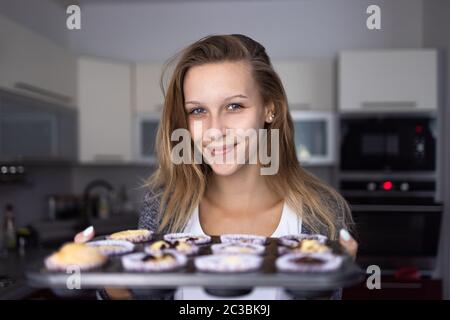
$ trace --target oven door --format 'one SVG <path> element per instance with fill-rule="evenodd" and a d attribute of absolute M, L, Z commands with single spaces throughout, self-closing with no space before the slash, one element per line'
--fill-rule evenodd
<path fill-rule="evenodd" d="M 384 268 L 398 268 L 406 266 L 413 266 L 423 270 L 432 269 L 431 261 L 435 260 L 438 250 L 441 216 L 442 218 L 442 205 L 352 205 L 352 211 L 356 226 L 357 237 L 359 241 L 359 258 L 370 264 L 376 264 Z"/>

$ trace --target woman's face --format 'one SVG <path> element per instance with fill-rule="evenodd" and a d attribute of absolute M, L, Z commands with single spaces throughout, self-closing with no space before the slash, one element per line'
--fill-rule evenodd
<path fill-rule="evenodd" d="M 264 123 L 271 121 L 270 116 L 273 109 L 269 106 L 264 106 L 256 84 L 252 76 L 250 65 L 244 61 L 240 62 L 230 62 L 210 63 L 190 68 L 185 76 L 184 85 L 185 110 L 187 115 L 189 131 L 196 145 L 202 154 L 203 158 L 210 166 L 215 174 L 222 175 L 231 175 L 240 169 L 244 164 L 249 162 L 249 158 L 257 154 L 257 147 L 252 132 L 257 132 L 264 127 Z"/>

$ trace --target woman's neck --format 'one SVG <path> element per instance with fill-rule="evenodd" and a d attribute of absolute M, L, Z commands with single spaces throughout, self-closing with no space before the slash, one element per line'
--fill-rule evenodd
<path fill-rule="evenodd" d="M 242 208 L 253 208 L 253 209 L 270 207 L 279 202 L 280 200 L 270 189 L 267 184 L 265 177 L 261 175 L 259 166 L 255 165 L 246 165 L 232 175 L 228 176 L 211 175 L 209 180 L 205 196 L 210 203 L 227 211 L 242 212 Z"/>

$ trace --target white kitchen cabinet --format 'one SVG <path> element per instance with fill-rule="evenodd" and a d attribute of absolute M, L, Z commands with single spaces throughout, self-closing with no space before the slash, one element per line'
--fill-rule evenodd
<path fill-rule="evenodd" d="M 79 111 L 79 134 L 80 148 L 79 153 L 81 162 L 124 162 L 132 160 L 132 119 L 131 96 L 131 85 L 132 73 L 130 64 L 90 58 L 86 57 L 81 57 L 78 62 L 78 89 Z"/>
<path fill-rule="evenodd" d="M 420 49 L 416 50 L 405 49 L 401 50 L 347 51 L 341 53 L 339 57 L 339 101 L 338 105 L 341 112 L 402 112 L 429 111 L 437 109 L 437 51 L 430 49 Z"/>
<path fill-rule="evenodd" d="M 331 111 L 335 109 L 335 64 L 333 59 L 314 59 L 302 61 L 273 61 L 274 67 L 281 79 L 287 95 L 289 106 L 291 110 L 314 110 Z"/>
<path fill-rule="evenodd" d="M 135 83 L 134 87 L 136 98 L 136 112 L 139 113 L 143 112 L 146 113 L 151 113 L 160 112 L 163 104 L 164 98 L 160 86 L 160 78 L 163 65 L 156 63 L 137 63 L 134 67 Z"/>
<path fill-rule="evenodd" d="M 77 58 L 65 48 L 56 44 L 52 41 L 33 31 L 0 14 L 0 87 L 25 95 L 32 96 L 41 100 L 48 99 L 60 106 L 77 106 L 76 98 L 77 82 L 76 78 L 77 64 Z"/>

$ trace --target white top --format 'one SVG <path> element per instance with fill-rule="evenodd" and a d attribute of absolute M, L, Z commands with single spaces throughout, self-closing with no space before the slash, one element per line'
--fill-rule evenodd
<path fill-rule="evenodd" d="M 217 299 L 223 300 L 227 299 L 244 300 L 278 300 L 289 299 L 289 295 L 285 294 L 284 290 L 276 287 L 257 287 L 250 293 L 246 295 L 233 298 L 223 298 L 210 295 L 205 292 L 202 287 L 183 287 L 178 289 L 175 295 L 175 299 L 180 300 L 186 300 L 190 299 L 195 300 L 203 300 L 208 299 L 212 300 Z M 292 234 L 300 234 L 302 229 L 302 222 L 300 217 L 285 203 L 283 206 L 280 222 L 277 228 L 271 237 L 279 237 Z M 199 216 L 199 210 L 197 206 L 193 212 L 190 219 L 185 227 L 184 232 L 202 235 L 205 235 L 200 223 Z"/>

